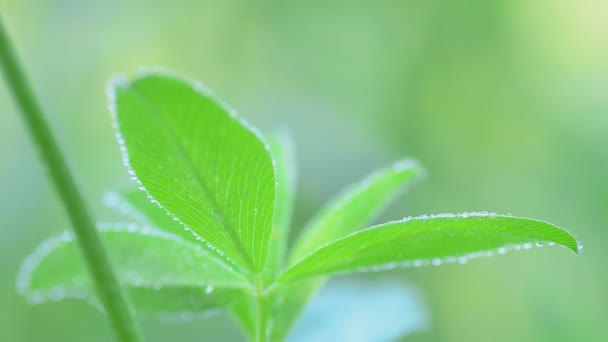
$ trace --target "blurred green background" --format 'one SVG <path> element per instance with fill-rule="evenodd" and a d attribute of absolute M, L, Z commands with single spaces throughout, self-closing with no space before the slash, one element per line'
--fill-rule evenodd
<path fill-rule="evenodd" d="M 206 83 L 251 122 L 267 133 L 283 125 L 290 129 L 297 144 L 300 175 L 295 230 L 332 194 L 379 166 L 407 155 L 425 163 L 430 176 L 388 211 L 384 219 L 427 213 L 486 210 L 544 219 L 573 231 L 586 247 L 579 258 L 562 248 L 545 248 L 438 268 L 399 270 L 397 276 L 423 293 L 430 313 L 429 329 L 412 337 L 410 341 L 608 341 L 608 266 L 608 233 L 605 222 L 608 206 L 608 6 L 606 0 L 300 1 L 62 1 L 0 0 L 1 14 L 89 202 L 100 221 L 115 217 L 100 204 L 103 192 L 130 184 L 112 134 L 104 90 L 106 81 L 115 73 L 134 74 L 139 66 L 159 66 L 174 69 Z M 0 84 L 0 341 L 107 341 L 111 337 L 103 315 L 82 302 L 63 302 L 31 307 L 15 293 L 15 277 L 21 261 L 43 239 L 69 226 L 63 210 L 48 183 L 4 83 Z M 184 323 L 141 322 L 150 341 L 240 340 L 240 335 L 227 317 L 221 316 Z"/>

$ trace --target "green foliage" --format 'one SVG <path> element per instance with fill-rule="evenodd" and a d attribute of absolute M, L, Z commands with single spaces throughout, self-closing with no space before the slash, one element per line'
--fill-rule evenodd
<path fill-rule="evenodd" d="M 267 281 L 272 281 L 275 276 L 279 273 L 283 265 L 287 248 L 288 236 L 292 213 L 294 206 L 296 187 L 296 170 L 294 156 L 294 147 L 291 139 L 285 132 L 281 132 L 273 136 L 269 140 L 271 148 L 277 167 L 277 192 L 275 212 L 272 231 L 269 253 L 269 258 L 266 270 Z"/>
<path fill-rule="evenodd" d="M 391 269 L 397 267 L 432 265 L 438 266 L 444 263 L 464 263 L 469 259 L 479 256 L 489 256 L 495 253 L 504 254 L 510 249 L 529 249 L 535 244 L 557 243 L 578 252 L 577 242 L 570 234 L 548 223 L 529 219 L 485 213 L 466 213 L 457 215 L 449 214 L 409 218 L 372 227 L 347 236 L 323 246 L 291 267 L 279 278 L 281 282 L 324 275 L 347 272 Z"/>
<path fill-rule="evenodd" d="M 340 196 L 327 205 L 307 226 L 295 246 L 290 258 L 292 262 L 296 261 L 324 245 L 361 228 L 374 218 L 395 196 L 402 189 L 416 179 L 421 173 L 421 169 L 414 160 L 402 160 L 371 175 L 358 184 L 348 189 Z"/>
<path fill-rule="evenodd" d="M 176 79 L 152 74 L 130 81 L 116 81 L 111 89 L 112 109 L 121 137 L 119 142 L 124 150 L 133 175 L 152 198 L 189 228 L 216 248 L 229 260 L 251 271 L 261 271 L 265 263 L 271 234 L 276 189 L 273 163 L 267 146 L 256 132 L 237 118 L 200 88 Z"/>
<path fill-rule="evenodd" d="M 157 316 L 196 314 L 212 309 L 216 309 L 230 303 L 237 289 L 249 287 L 248 280 L 228 266 L 211 257 L 208 251 L 199 243 L 195 244 L 180 237 L 154 228 L 130 223 L 124 224 L 99 225 L 99 231 L 110 254 L 117 273 L 122 283 L 128 289 L 137 311 Z M 77 244 L 72 235 L 67 231 L 48 240 L 35 250 L 26 260 L 21 270 L 18 282 L 19 291 L 25 295 L 33 303 L 70 298 L 92 299 L 93 287 L 80 256 Z"/>
<path fill-rule="evenodd" d="M 108 194 L 105 204 L 130 218 L 135 223 L 104 225 L 99 229 L 115 263 L 121 280 L 127 286 L 132 301 L 138 312 L 183 317 L 224 309 L 231 313 L 248 338 L 256 341 L 283 340 L 306 305 L 331 274 L 383 270 L 401 267 L 463 263 L 472 258 L 548 244 L 558 244 L 578 252 L 578 243 L 568 232 L 548 223 L 529 219 L 486 213 L 445 214 L 408 218 L 363 229 L 399 193 L 420 177 L 422 168 L 414 161 L 404 160 L 377 171 L 333 200 L 310 221 L 287 256 L 287 242 L 295 192 L 295 172 L 292 143 L 285 134 L 274 136 L 268 146 L 257 132 L 218 102 L 198 85 L 158 73 L 151 73 L 126 81 L 114 81 L 109 92 L 121 150 L 130 173 L 142 190 Z M 92 298 L 88 279 L 72 237 L 66 233 L 45 242 L 24 262 L 19 279 L 19 290 L 33 302 L 66 298 Z"/>
<path fill-rule="evenodd" d="M 325 206 L 306 226 L 302 234 L 297 241 L 290 256 L 292 263 L 300 259 L 320 247 L 357 230 L 369 223 L 400 192 L 406 187 L 415 181 L 422 172 L 420 167 L 414 160 L 401 160 L 372 174 L 357 184 L 351 186 Z M 272 299 L 276 306 L 274 319 L 282 323 L 276 324 L 272 334 L 272 340 L 280 340 L 285 337 L 303 309 L 313 296 L 325 282 L 325 277 L 283 286 L 273 294 Z"/>

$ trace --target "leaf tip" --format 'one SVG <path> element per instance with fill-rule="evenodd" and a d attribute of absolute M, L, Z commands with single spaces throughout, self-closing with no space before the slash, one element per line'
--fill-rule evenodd
<path fill-rule="evenodd" d="M 119 74 L 112 76 L 107 83 L 106 92 L 108 95 L 108 97 L 112 97 L 115 92 L 115 90 L 121 88 L 125 88 L 129 86 L 129 81 L 128 79 L 125 75 Z"/>
<path fill-rule="evenodd" d="M 574 252 L 578 255 L 580 255 L 582 252 L 584 246 L 583 245 L 581 241 L 577 240 L 575 240 L 576 242 L 576 249 L 573 249 Z"/>
<path fill-rule="evenodd" d="M 190 87 L 196 91 L 201 95 L 205 97 L 214 99 L 228 112 L 232 111 L 229 107 L 225 105 L 211 89 L 201 82 L 193 79 L 178 71 L 168 69 L 158 66 L 139 66 L 133 79 L 134 82 L 141 81 L 150 78 L 164 78 L 178 81 Z"/>
<path fill-rule="evenodd" d="M 117 125 L 116 121 L 117 113 L 117 89 L 124 89 L 129 86 L 129 82 L 127 78 L 123 74 L 119 74 L 111 77 L 107 83 L 105 90 L 108 101 L 108 106 L 109 110 L 112 120 L 113 126 Z"/>
<path fill-rule="evenodd" d="M 535 220 L 543 223 L 553 227 L 554 228 L 559 230 L 562 236 L 559 240 L 558 238 L 550 240 L 550 244 L 557 244 L 568 249 L 572 251 L 577 255 L 581 254 L 583 247 L 582 242 L 577 239 L 575 235 L 568 230 L 552 224 L 544 221 Z"/>
<path fill-rule="evenodd" d="M 175 72 L 164 68 L 159 66 L 140 66 L 136 69 L 135 79 L 140 79 L 145 78 L 151 76 L 159 76 L 157 75 L 169 76 L 173 78 L 183 78 L 183 76 L 179 75 Z"/>
<path fill-rule="evenodd" d="M 393 171 L 398 172 L 405 172 L 409 171 L 414 173 L 414 177 L 419 180 L 427 178 L 427 171 L 425 167 L 421 163 L 415 159 L 411 158 L 405 158 L 397 161 L 392 164 Z"/>

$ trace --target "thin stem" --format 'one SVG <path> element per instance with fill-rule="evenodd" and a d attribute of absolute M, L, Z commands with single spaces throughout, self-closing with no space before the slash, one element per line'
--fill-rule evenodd
<path fill-rule="evenodd" d="M 39 154 L 61 199 L 69 217 L 81 251 L 96 286 L 97 294 L 114 330 L 117 341 L 131 342 L 140 341 L 139 333 L 126 298 L 114 273 L 95 227 L 94 221 L 87 208 L 69 170 L 62 154 L 39 105 L 28 83 L 0 19 L 0 62 L 9 88 L 21 112 L 27 128 L 38 150 Z"/>
<path fill-rule="evenodd" d="M 262 273 L 256 276 L 256 283 L 255 294 L 254 294 L 256 302 L 256 342 L 267 342 L 267 320 L 268 316 L 267 307 L 267 298 L 264 290 L 263 279 Z"/>

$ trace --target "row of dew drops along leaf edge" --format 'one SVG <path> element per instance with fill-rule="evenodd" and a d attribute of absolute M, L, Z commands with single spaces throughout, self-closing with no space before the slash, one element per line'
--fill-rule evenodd
<path fill-rule="evenodd" d="M 366 272 L 377 272 L 390 270 L 398 268 L 404 268 L 434 266 L 440 266 L 446 264 L 464 264 L 473 259 L 498 255 L 503 255 L 511 251 L 531 250 L 535 247 L 555 246 L 557 244 L 553 241 L 537 240 L 539 241 L 503 246 L 493 250 L 478 251 L 461 255 L 427 259 L 416 259 L 412 261 L 398 262 L 393 262 L 385 264 L 368 267 L 362 267 L 349 271 L 339 272 L 343 274 L 348 274 Z M 508 217 L 514 216 L 511 214 L 498 214 L 493 212 L 483 211 L 478 212 L 449 213 L 431 214 L 425 214 L 417 216 L 409 216 L 399 220 L 394 220 L 381 224 L 366 229 L 378 229 L 388 224 L 397 223 L 402 223 L 415 220 L 423 221 L 426 220 L 446 218 L 458 218 L 495 217 L 499 216 Z M 582 243 L 575 238 L 577 246 L 577 253 L 581 252 L 583 248 Z M 316 249 L 300 259 L 296 264 L 310 256 L 316 252 Z M 317 250 L 332 244 L 334 241 L 321 245 Z"/>
<path fill-rule="evenodd" d="M 386 271 L 401 268 L 413 268 L 433 266 L 441 266 L 445 264 L 466 264 L 469 260 L 485 257 L 491 257 L 497 255 L 503 255 L 509 252 L 513 251 L 530 250 L 536 247 L 537 248 L 548 246 L 555 246 L 556 242 L 540 240 L 539 241 L 505 246 L 492 250 L 474 252 L 458 256 L 452 256 L 428 259 L 416 259 L 412 261 L 399 262 L 395 262 L 369 267 L 363 267 L 350 271 L 344 272 L 344 273 L 375 272 Z M 577 253 L 581 252 L 584 246 L 577 240 Z"/>
<path fill-rule="evenodd" d="M 75 288 L 69 289 L 62 286 L 55 286 L 48 289 L 31 291 L 30 279 L 35 269 L 37 269 L 40 263 L 57 248 L 74 240 L 74 236 L 72 232 L 67 230 L 45 241 L 36 248 L 23 262 L 17 280 L 17 292 L 27 298 L 30 304 L 39 304 L 50 301 L 58 301 L 70 298 L 73 299 L 85 299 L 90 298 L 92 293 L 86 288 L 84 278 L 76 278 L 74 284 Z M 182 243 L 187 242 L 178 236 L 168 233 L 152 227 L 144 226 L 134 223 L 98 223 L 97 228 L 102 232 L 127 232 L 160 237 Z M 138 281 L 132 278 L 131 281 L 133 286 L 159 290 L 165 285 L 161 282 L 150 283 L 142 280 Z M 214 289 L 214 285 L 203 285 L 205 294 L 211 294 Z M 203 249 L 198 245 L 192 245 L 195 249 L 199 250 Z"/>
<path fill-rule="evenodd" d="M 121 133 L 117 116 L 116 99 L 114 89 L 119 86 L 123 86 L 129 82 L 122 76 L 117 76 L 110 81 L 106 90 L 109 103 L 109 109 L 112 120 L 112 124 L 122 157 L 123 166 L 125 166 L 130 177 L 146 195 L 149 200 L 160 208 L 176 222 L 180 224 L 184 229 L 192 234 L 195 239 L 203 243 L 205 243 L 210 250 L 218 255 L 219 259 L 227 263 L 225 265 L 229 270 L 234 272 L 236 264 L 233 260 L 225 256 L 223 252 L 207 241 L 198 234 L 176 216 L 168 210 L 152 196 L 143 184 L 132 167 L 129 159 L 128 152 L 124 139 Z"/>
<path fill-rule="evenodd" d="M 207 241 L 156 200 L 145 187 L 132 167 L 129 158 L 127 149 L 124 138 L 121 133 L 117 116 L 115 89 L 118 87 L 124 87 L 130 83 L 123 75 L 117 75 L 110 80 L 106 89 L 108 101 L 108 106 L 111 117 L 112 124 L 122 157 L 123 164 L 127 169 L 128 174 L 137 185 L 140 190 L 144 191 L 149 200 L 160 208 L 175 221 L 181 225 L 194 236 L 195 239 L 204 243 L 223 260 L 229 262 L 225 266 L 232 271 L 236 271 L 237 263 L 227 256 L 219 249 Z M 161 68 L 140 68 L 134 80 L 137 80 L 152 75 L 163 75 L 175 78 L 180 80 L 184 83 L 189 85 L 192 89 L 206 97 L 212 98 L 234 119 L 258 138 L 262 143 L 265 149 L 270 156 L 273 172 L 276 176 L 277 170 L 276 162 L 272 155 L 270 146 L 259 130 L 237 114 L 235 110 L 228 106 L 208 88 L 199 82 L 191 80 L 177 73 L 165 70 Z M 275 189 L 278 185 L 278 181 L 275 181 Z M 242 273 L 247 273 L 240 270 L 238 271 Z"/>

